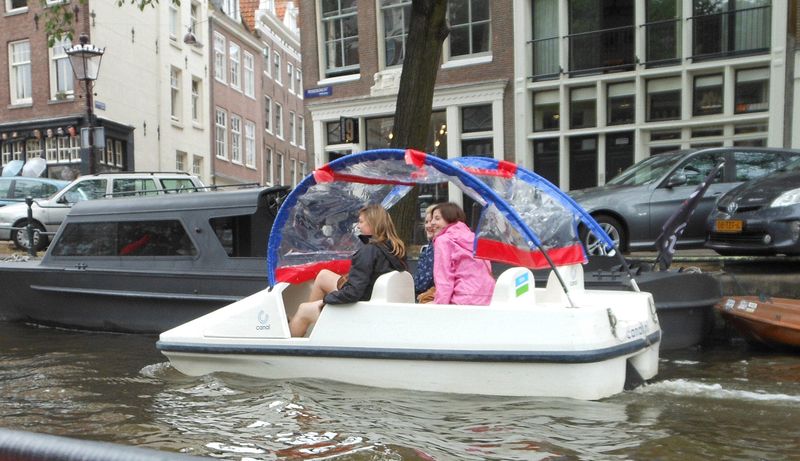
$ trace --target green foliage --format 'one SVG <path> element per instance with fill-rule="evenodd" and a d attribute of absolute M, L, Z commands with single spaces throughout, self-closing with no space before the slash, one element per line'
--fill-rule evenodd
<path fill-rule="evenodd" d="M 65 37 L 71 40 L 75 37 L 76 8 L 81 9 L 87 7 L 88 0 L 77 0 L 77 5 L 73 2 L 64 2 L 47 5 L 46 0 L 39 0 L 43 8 L 44 24 L 44 28 L 48 41 L 48 46 L 53 46 L 57 40 L 60 40 Z M 115 0 L 117 6 L 121 7 L 127 4 L 133 5 L 141 11 L 148 7 L 155 7 L 159 0 Z M 176 5 L 180 5 L 180 0 L 168 0 Z"/>

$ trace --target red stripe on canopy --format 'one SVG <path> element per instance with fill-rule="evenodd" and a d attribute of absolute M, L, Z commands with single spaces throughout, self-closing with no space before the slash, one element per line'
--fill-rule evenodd
<path fill-rule="evenodd" d="M 407 164 L 410 164 L 420 168 L 424 165 L 427 154 L 421 151 L 416 150 L 412 149 L 406 149 L 405 154 L 405 160 Z"/>
<path fill-rule="evenodd" d="M 367 184 L 388 184 L 410 186 L 416 185 L 416 182 L 403 181 L 387 179 L 371 178 L 355 175 L 338 173 L 334 172 L 332 177 L 334 181 Z"/>
<path fill-rule="evenodd" d="M 316 278 L 317 274 L 323 269 L 327 269 L 339 274 L 343 274 L 348 273 L 351 265 L 351 260 L 347 259 L 345 260 L 336 260 L 316 262 L 293 266 L 277 267 L 275 273 L 277 282 L 285 282 L 293 284 L 301 283 Z"/>
<path fill-rule="evenodd" d="M 551 267 L 540 250 L 525 250 L 510 244 L 488 239 L 479 238 L 477 245 L 475 255 L 480 258 L 536 269 Z M 559 266 L 573 264 L 585 263 L 586 259 L 581 243 L 576 243 L 569 246 L 549 249 L 547 253 L 555 265 Z"/>

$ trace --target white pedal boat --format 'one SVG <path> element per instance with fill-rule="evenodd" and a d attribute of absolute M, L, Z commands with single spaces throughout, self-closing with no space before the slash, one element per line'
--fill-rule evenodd
<path fill-rule="evenodd" d="M 649 293 L 584 289 L 582 265 L 571 263 L 552 270 L 545 288 L 535 288 L 532 272 L 526 267 L 510 267 L 498 277 L 490 306 L 415 304 L 412 276 L 406 272 L 386 273 L 377 280 L 370 300 L 347 305 L 328 305 L 305 338 L 290 338 L 288 322 L 299 304 L 307 299 L 312 277 L 322 267 L 340 267 L 331 252 L 300 252 L 292 241 L 299 232 L 307 246 L 312 223 L 300 233 L 296 226 L 299 209 L 323 196 L 312 194 L 314 186 L 331 181 L 329 177 L 323 181 L 305 180 L 291 193 L 280 210 L 271 234 L 268 261 L 270 288 L 161 334 L 157 346 L 177 370 L 189 375 L 228 372 L 268 379 L 326 379 L 368 386 L 451 393 L 559 397 L 594 400 L 616 395 L 628 386 L 653 378 L 657 373 L 661 333 L 652 297 Z M 427 159 L 423 165 L 436 167 L 457 178 L 464 191 L 486 199 L 487 206 L 516 221 L 502 199 L 464 169 L 448 170 L 442 159 Z M 363 162 L 385 161 L 384 152 L 394 161 L 403 159 L 402 151 L 371 151 Z M 348 204 L 350 223 L 360 204 Z M 320 212 L 304 214 L 303 221 L 329 212 Z M 407 159 L 405 163 L 419 169 L 419 159 Z M 564 262 L 565 252 L 547 250 Z M 358 173 L 377 170 L 374 163 Z M 353 168 L 347 170 L 347 180 L 353 180 Z M 306 193 L 312 201 L 297 200 Z M 336 175 L 336 160 L 329 165 Z M 530 230 L 522 223 L 524 237 Z"/>

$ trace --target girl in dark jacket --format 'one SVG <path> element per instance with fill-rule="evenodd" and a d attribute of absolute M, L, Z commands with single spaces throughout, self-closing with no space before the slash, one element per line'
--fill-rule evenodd
<path fill-rule="evenodd" d="M 351 267 L 347 277 L 341 277 L 332 271 L 324 269 L 318 274 L 312 286 L 309 301 L 301 304 L 289 324 L 292 336 L 304 336 L 310 324 L 317 320 L 325 304 L 343 304 L 369 300 L 372 294 L 373 285 L 379 276 L 392 271 L 402 271 L 406 270 L 405 257 L 405 246 L 396 233 L 394 225 L 389 215 L 382 206 L 373 204 L 360 209 L 357 226 L 360 233 L 359 237 L 365 244 L 351 258 Z"/>

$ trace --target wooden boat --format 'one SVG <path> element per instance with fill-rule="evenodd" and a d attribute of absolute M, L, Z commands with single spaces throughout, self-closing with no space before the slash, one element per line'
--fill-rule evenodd
<path fill-rule="evenodd" d="M 581 213 L 550 184 L 527 182 L 511 163 L 493 169 L 452 163 L 420 152 L 388 149 L 351 154 L 330 163 L 303 180 L 285 199 L 271 231 L 267 256 L 269 288 L 161 334 L 156 345 L 177 370 L 193 376 L 226 371 L 268 379 L 319 378 L 380 387 L 472 394 L 541 396 L 600 399 L 622 392 L 625 387 L 657 375 L 661 330 L 650 293 L 585 289 L 581 262 L 585 259 L 573 221 Z M 371 300 L 338 306 L 327 306 L 306 337 L 290 337 L 288 323 L 300 302 L 307 299 L 311 281 L 321 268 L 346 268 L 356 240 L 350 229 L 364 203 L 381 203 L 388 208 L 416 183 L 434 184 L 449 181 L 485 205 L 476 233 L 476 256 L 512 265 L 499 276 L 489 306 L 414 304 L 413 283 L 408 272 L 390 272 L 377 279 Z M 525 196 L 524 203 L 508 202 L 475 175 L 489 175 Z M 535 288 L 530 268 L 550 263 L 547 287 Z M 544 241 L 532 229 L 544 225 L 543 232 Z M 568 222 L 553 226 L 555 218 L 566 218 Z M 523 194 L 534 187 L 536 195 Z"/>
<path fill-rule="evenodd" d="M 278 208 L 278 202 L 289 191 L 285 186 L 187 194 L 168 194 L 159 196 L 78 202 L 67 216 L 41 260 L 0 262 L 0 320 L 18 321 L 80 329 L 156 334 L 250 295 L 266 287 L 266 237 Z"/>
<path fill-rule="evenodd" d="M 726 296 L 716 307 L 721 316 L 730 324 L 750 343 L 757 346 L 781 349 L 789 348 L 800 349 L 800 300 L 762 296 Z"/>

